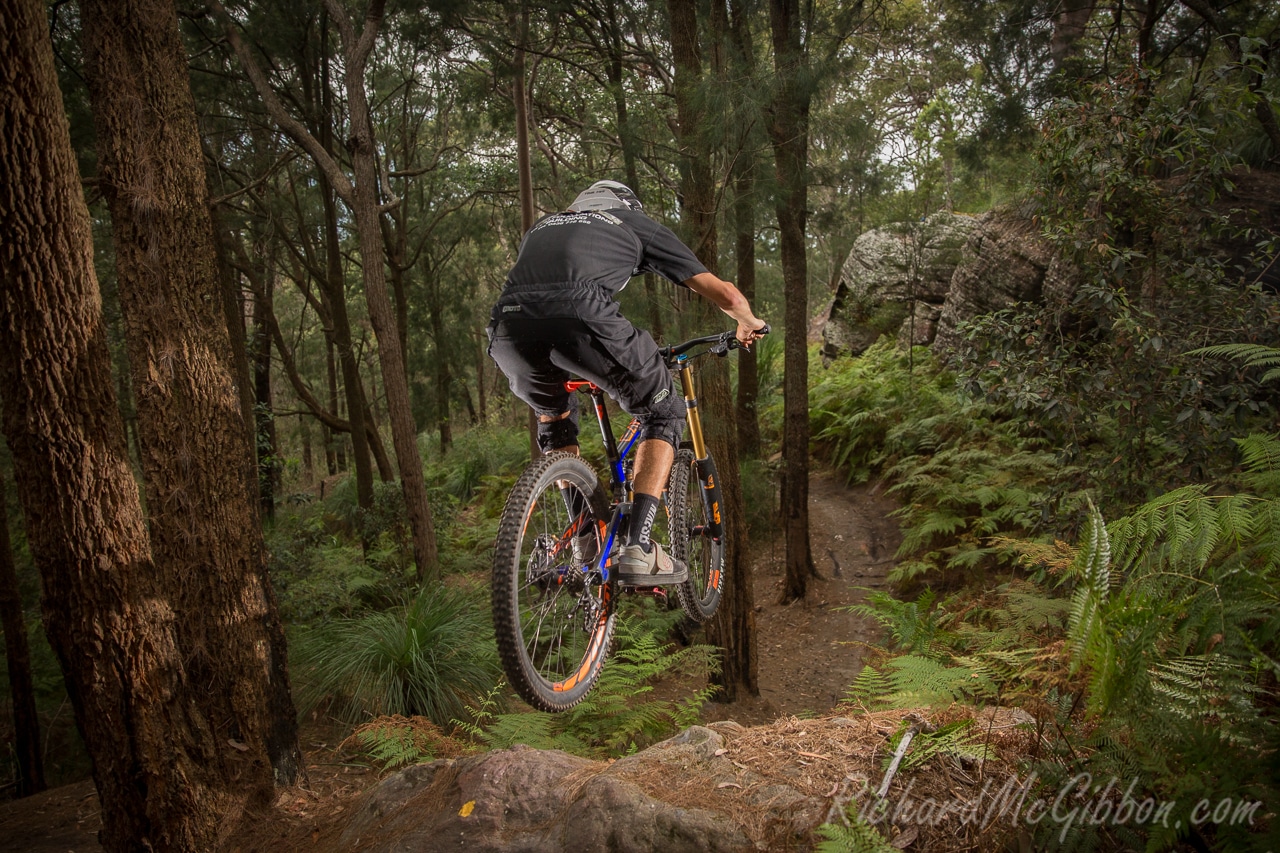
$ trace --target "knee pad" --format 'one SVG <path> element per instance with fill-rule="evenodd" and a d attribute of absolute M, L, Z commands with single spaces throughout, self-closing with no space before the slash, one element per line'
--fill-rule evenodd
<path fill-rule="evenodd" d="M 539 421 L 537 428 L 537 439 L 540 449 L 545 453 L 578 444 L 579 427 L 576 401 L 571 397 L 571 405 L 569 410 L 568 417 L 548 422 Z"/>
<path fill-rule="evenodd" d="M 658 404 L 652 407 L 649 412 L 640 417 L 641 425 L 640 440 L 658 439 L 666 442 L 678 450 L 685 426 L 687 409 L 683 398 L 673 393 Z"/>

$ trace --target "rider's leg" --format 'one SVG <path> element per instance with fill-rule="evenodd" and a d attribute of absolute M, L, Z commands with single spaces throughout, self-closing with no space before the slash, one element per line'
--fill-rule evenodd
<path fill-rule="evenodd" d="M 628 545 L 641 545 L 648 551 L 651 545 L 650 536 L 674 458 L 674 449 L 670 443 L 661 439 L 649 439 L 640 442 L 637 448 L 633 477 L 633 487 L 634 495 L 630 526 L 626 540 Z"/>

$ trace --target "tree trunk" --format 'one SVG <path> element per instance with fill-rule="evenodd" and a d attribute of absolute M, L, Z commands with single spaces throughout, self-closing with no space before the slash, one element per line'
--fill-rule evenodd
<path fill-rule="evenodd" d="M 177 622 L 153 562 L 112 381 L 110 359 L 93 264 L 92 236 L 56 75 L 45 7 L 39 0 L 0 0 L 0 98 L 6 129 L 0 136 L 0 222 L 6 241 L 0 256 L 0 378 L 3 388 L 3 428 L 10 447 L 32 555 L 41 575 L 45 630 L 62 666 L 75 716 L 91 760 L 102 810 L 100 841 L 107 851 L 212 849 L 220 819 L 249 788 L 229 791 L 223 773 L 234 752 L 215 736 L 197 698 L 206 686 L 186 679 L 177 640 Z"/>
<path fill-rule="evenodd" d="M 437 425 L 440 443 L 440 451 L 442 456 L 448 451 L 452 443 L 451 409 L 450 400 L 453 379 L 448 360 L 442 346 L 445 334 L 444 309 L 438 273 L 435 269 L 428 269 L 426 275 L 428 280 L 425 289 L 428 295 L 428 318 L 436 350 L 433 366 L 435 386 Z"/>
<path fill-rule="evenodd" d="M 705 625 L 708 641 L 721 650 L 721 670 L 713 677 L 718 701 L 733 702 L 741 689 L 750 695 L 759 695 L 754 611 L 754 596 L 748 560 L 748 543 L 727 362 L 713 358 L 702 361 L 698 389 L 699 405 L 707 412 L 704 424 L 708 446 L 720 473 L 726 534 L 725 561 L 725 588 L 717 615 Z M 698 48 L 696 7 L 693 0 L 668 0 L 672 31 L 671 40 L 676 69 L 676 97 L 680 148 L 688 166 L 682 186 L 685 198 L 683 226 L 698 257 L 711 272 L 718 272 L 714 193 L 708 153 L 699 143 L 698 112 L 694 97 L 702 75 L 702 63 Z M 692 312 L 702 328 L 724 323 L 724 315 L 704 300 L 699 300 L 699 310 Z"/>
<path fill-rule="evenodd" d="M 785 603 L 805 596 L 808 577 L 816 572 L 812 559 L 809 537 L 808 485 L 809 467 L 809 423 L 807 363 L 808 290 L 805 234 L 807 195 L 807 152 L 810 93 L 806 56 L 801 41 L 800 0 L 770 0 L 770 15 L 777 79 L 769 131 L 774 150 L 779 193 L 776 205 L 785 291 L 784 402 L 783 466 L 781 500 L 786 547 L 786 569 L 781 601 Z"/>
<path fill-rule="evenodd" d="M 518 39 L 513 55 L 513 100 L 516 116 L 516 129 L 517 165 L 521 211 L 521 234 L 526 233 L 535 222 L 535 208 L 532 184 L 529 136 L 528 97 L 526 86 L 525 52 L 524 45 L 527 38 L 529 18 L 528 6 L 522 2 L 518 27 Z M 542 455 L 537 439 L 538 420 L 531 407 L 526 418 L 531 458 L 536 459 Z"/>
<path fill-rule="evenodd" d="M 323 428 L 323 434 L 325 441 L 325 451 L 328 474 L 332 476 L 345 469 L 345 455 L 339 445 L 342 439 L 332 431 L 326 424 Z M 338 402 L 337 377 L 335 354 L 335 348 L 331 339 L 326 339 L 326 358 L 330 408 L 335 413 L 339 413 Z"/>
<path fill-rule="evenodd" d="M 278 449 L 271 390 L 271 338 L 266 317 L 273 312 L 274 270 L 270 268 L 272 263 L 269 252 L 263 270 L 261 291 L 254 294 L 253 310 L 252 365 L 254 400 L 254 429 L 257 465 L 257 480 L 259 503 L 264 519 L 275 521 L 275 498 L 279 483 Z"/>
<path fill-rule="evenodd" d="M 10 543 L 7 506 L 4 483 L 0 479 L 0 622 L 3 632 L 14 725 L 14 751 L 18 766 L 16 796 L 20 798 L 45 790 L 46 785 L 40 747 L 40 728 L 35 699 L 25 615 Z"/>
<path fill-rule="evenodd" d="M 177 627 L 189 677 L 204 688 L 198 702 L 218 737 L 237 741 L 248 749 L 218 769 L 249 791 L 269 797 L 273 770 L 281 783 L 292 783 L 300 770 L 295 713 L 289 690 L 284 634 L 269 581 L 259 515 L 249 485 L 254 462 L 251 440 L 241 413 L 227 328 L 221 312 L 217 265 L 200 142 L 176 11 L 170 0 L 83 0 L 81 5 L 86 72 L 95 119 L 100 184 L 111 211 L 120 295 L 135 391 L 153 552 L 179 619 Z"/>
<path fill-rule="evenodd" d="M 252 431 L 255 427 L 254 408 L 254 394 L 248 355 L 248 344 L 245 324 L 243 296 L 236 273 L 228 259 L 228 241 L 231 236 L 224 231 L 216 231 L 214 239 L 218 254 L 218 273 L 224 313 L 230 339 L 242 409 L 242 415 L 246 421 L 246 428 Z"/>
<path fill-rule="evenodd" d="M 607 41 L 610 53 L 607 68 L 609 87 L 613 98 L 619 139 L 623 155 L 624 169 L 627 184 L 634 192 L 641 193 L 637 159 L 638 140 L 632 127 L 623 83 L 625 71 L 624 36 L 621 25 L 617 18 L 617 3 L 607 2 L 608 19 L 604 37 Z M 644 288 L 650 323 L 650 332 L 655 339 L 661 341 L 666 333 L 657 275 L 646 273 L 643 277 Z"/>
<path fill-rule="evenodd" d="M 738 131 L 732 169 L 733 193 L 733 222 L 735 237 L 736 286 L 754 306 L 755 300 L 756 256 L 755 252 L 756 212 L 755 182 L 756 158 L 752 127 L 756 126 L 758 112 L 751 105 L 755 100 L 735 96 L 734 124 Z M 747 459 L 759 457 L 761 450 L 758 410 L 759 378 L 756 358 L 739 358 L 736 406 L 737 438 L 741 457 Z M 749 80 L 756 65 L 747 20 L 748 16 L 741 0 L 734 0 L 729 13 L 730 29 L 728 35 L 731 46 L 731 76 L 739 82 Z"/>
<path fill-rule="evenodd" d="M 352 461 L 355 471 L 358 506 L 367 510 L 373 507 L 373 472 L 369 442 L 365 426 L 365 397 L 358 362 L 355 355 L 347 306 L 338 224 L 337 206 L 333 187 L 322 172 L 318 179 L 322 197 L 325 225 L 326 276 L 323 282 L 323 290 L 333 322 L 332 338 L 337 355 L 347 407 L 347 419 L 351 426 Z M 322 143 L 327 134 L 322 129 Z M 330 122 L 326 119 L 323 127 L 328 127 Z"/>
<path fill-rule="evenodd" d="M 352 158 L 353 178 L 350 202 L 358 238 L 368 316 L 378 344 L 378 355 L 392 436 L 411 533 L 418 580 L 439 576 L 438 548 L 417 441 L 417 431 L 413 421 L 406 368 L 395 316 L 387 289 L 379 205 L 379 169 L 364 77 L 366 63 L 380 24 L 383 10 L 383 0 L 373 0 L 367 12 L 363 28 L 358 37 L 335 0 L 324 0 L 331 16 L 338 22 L 345 51 L 345 82 L 351 130 L 346 145 Z"/>

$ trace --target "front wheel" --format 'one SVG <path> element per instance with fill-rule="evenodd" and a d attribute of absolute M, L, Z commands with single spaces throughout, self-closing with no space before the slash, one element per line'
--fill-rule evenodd
<path fill-rule="evenodd" d="M 673 554 L 688 565 L 689 579 L 677 587 L 678 598 L 685 613 L 696 622 L 703 623 L 717 611 L 724 585 L 724 534 L 721 516 L 718 480 L 710 457 L 699 464 L 690 448 L 681 448 L 676 455 L 668 487 L 669 509 Z"/>
<path fill-rule="evenodd" d="M 530 464 L 514 485 L 502 513 L 495 547 L 491 599 L 496 640 L 503 668 L 512 686 L 527 703 L 540 710 L 554 712 L 570 709 L 584 698 L 598 676 L 612 636 L 615 614 L 611 585 L 603 582 L 595 560 L 582 560 L 583 547 L 574 548 L 574 539 L 586 528 L 594 532 L 597 554 L 601 547 L 602 520 L 608 520 L 608 504 L 594 471 L 577 456 L 553 452 Z"/>

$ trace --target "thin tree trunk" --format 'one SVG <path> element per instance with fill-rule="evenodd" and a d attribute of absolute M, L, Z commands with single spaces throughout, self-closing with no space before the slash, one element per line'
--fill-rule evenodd
<path fill-rule="evenodd" d="M 373 471 L 368 438 L 365 426 L 365 409 L 363 385 L 358 362 L 355 355 L 347 305 L 338 226 L 338 216 L 334 190 L 327 177 L 322 172 L 319 177 L 325 223 L 326 276 L 323 282 L 323 289 L 333 322 L 333 342 L 337 354 L 347 406 L 347 419 L 351 426 L 352 463 L 355 468 L 357 503 L 363 510 L 373 506 Z M 328 134 L 322 129 L 322 142 Z M 323 128 L 329 128 L 329 123 L 326 118 Z"/>
<path fill-rule="evenodd" d="M 352 159 L 353 177 L 350 203 L 357 231 L 368 316 L 378 344 L 378 355 L 391 430 L 411 532 L 418 580 L 439 575 L 438 548 L 417 441 L 417 431 L 413 421 L 406 366 L 387 286 L 379 206 L 379 171 L 365 82 L 365 67 L 383 16 L 383 0 L 371 0 L 361 32 L 357 35 L 336 0 L 325 0 L 326 8 L 339 27 L 345 52 L 345 83 L 350 121 L 350 136 L 346 143 Z"/>
<path fill-rule="evenodd" d="M 737 130 L 737 145 L 732 168 L 733 194 L 733 221 L 735 237 L 736 285 L 746 298 L 754 304 L 756 273 L 755 235 L 756 231 L 755 154 L 753 139 L 758 113 L 747 105 L 748 98 L 736 97 L 733 124 Z M 761 451 L 758 410 L 759 384 L 758 366 L 755 357 L 739 358 L 736 409 L 737 435 L 740 454 L 745 460 L 758 457 Z M 756 65 L 747 20 L 748 16 L 741 0 L 734 0 L 728 13 L 733 77 L 740 82 L 749 79 Z"/>
<path fill-rule="evenodd" d="M 452 433 L 450 397 L 453 380 L 452 375 L 446 354 L 441 350 L 445 334 L 443 311 L 441 301 L 440 284 L 435 270 L 427 270 L 428 309 L 431 332 L 436 348 L 436 354 L 433 360 L 433 371 L 435 383 L 437 426 L 440 443 L 440 451 L 442 455 L 447 452 L 452 443 Z"/>
<path fill-rule="evenodd" d="M 137 405 L 152 547 L 179 618 L 178 631 L 190 678 L 205 687 L 199 700 L 215 731 L 247 747 L 242 756 L 223 755 L 220 771 L 252 792 L 269 797 L 273 778 L 291 784 L 300 770 L 296 717 L 289 689 L 284 634 L 269 581 L 260 518 L 249 485 L 255 457 L 240 406 L 227 327 L 223 316 L 203 159 L 176 10 L 170 0 L 83 0 L 81 4 L 86 72 L 95 119 L 100 183 L 111 212 L 120 294 Z"/>
<path fill-rule="evenodd" d="M 725 566 L 725 588 L 717 615 L 706 624 L 707 640 L 721 650 L 721 669 L 712 679 L 718 689 L 716 699 L 727 703 L 738 699 L 739 691 L 758 696 L 758 661 L 754 614 L 754 595 L 748 560 L 747 532 L 727 363 L 721 359 L 706 359 L 700 367 L 699 405 L 709 413 L 704 423 L 708 446 L 720 475 L 726 529 Z M 683 226 L 699 259 L 713 273 L 719 270 L 715 221 L 714 187 L 709 166 L 709 153 L 699 144 L 699 115 L 694 97 L 702 75 L 702 63 L 697 42 L 697 15 L 694 0 L 668 0 L 672 31 L 671 40 L 676 70 L 676 97 L 680 148 L 688 163 L 684 190 Z M 724 323 L 724 315 L 704 300 L 698 300 L 699 309 L 693 313 L 702 328 Z"/>
<path fill-rule="evenodd" d="M 487 394 L 485 382 L 485 371 L 486 349 L 485 336 L 480 332 L 477 336 L 476 359 L 476 374 L 478 421 L 482 424 L 487 423 Z"/>
<path fill-rule="evenodd" d="M 25 615 L 10 543 L 5 484 L 0 479 L 0 621 L 3 631 L 14 726 L 14 753 L 19 768 L 15 795 L 20 798 L 45 790 L 46 784 L 40 746 L 40 726 L 35 699 Z"/>
<path fill-rule="evenodd" d="M 786 567 L 781 602 L 787 602 L 805 597 L 808 577 L 816 573 L 811 554 L 809 535 L 809 437 L 807 327 L 808 319 L 805 225 L 807 198 L 807 150 L 810 95 L 807 80 L 807 61 L 802 44 L 799 0 L 770 0 L 770 17 L 778 82 L 769 130 L 774 150 L 779 192 L 776 208 L 780 235 L 780 249 L 785 288 L 784 403 L 783 465 L 781 501 L 786 548 Z"/>
<path fill-rule="evenodd" d="M 535 211 L 532 183 L 529 136 L 528 95 L 526 88 L 525 45 L 528 31 L 529 13 L 526 3 L 522 3 L 519 23 L 517 44 L 513 53 L 513 100 L 516 114 L 517 156 L 517 165 L 521 211 L 521 235 L 525 233 L 534 225 Z M 536 459 L 542 455 L 537 439 L 538 420 L 531 407 L 526 417 L 531 459 Z"/>
<path fill-rule="evenodd" d="M 273 314 L 274 270 L 270 268 L 272 263 L 269 252 L 264 265 L 261 292 L 255 292 L 253 306 L 252 365 L 254 400 L 254 429 L 257 464 L 257 483 L 260 508 L 267 521 L 275 521 L 275 497 L 278 486 L 279 474 L 277 439 L 271 391 L 271 338 L 266 317 Z"/>
<path fill-rule="evenodd" d="M 623 36 L 620 23 L 617 19 L 617 3 L 608 2 L 609 19 L 605 36 L 608 42 L 610 53 L 607 69 L 610 90 L 613 96 L 619 139 L 621 145 L 627 185 L 637 193 L 641 192 L 637 160 L 638 141 L 630 120 L 624 85 L 624 58 Z M 652 336 L 660 341 L 664 338 L 665 326 L 657 276 L 647 272 L 643 278 Z"/>
<path fill-rule="evenodd" d="M 44 3 L 35 0 L 0 0 L 0 98 L 6 129 L 0 136 L 0 225 L 6 238 L 0 259 L 0 384 L 3 388 L 3 428 L 10 447 L 32 555 L 41 576 L 46 634 L 61 663 L 79 729 L 91 759 L 104 824 L 98 839 L 107 851 L 212 849 L 219 819 L 235 802 L 222 777 L 224 748 L 215 742 L 192 683 L 185 678 L 173 612 L 151 559 L 146 528 L 112 382 L 110 359 L 93 262 L 92 237 L 56 74 Z"/>
<path fill-rule="evenodd" d="M 245 419 L 247 429 L 255 430 L 254 401 L 251 372 L 249 364 L 247 334 L 245 326 L 243 297 L 235 271 L 227 256 L 227 242 L 231 237 L 224 232 L 215 232 L 215 246 L 217 250 L 219 280 L 224 314 L 230 338 L 242 409 L 242 415 Z"/>
<path fill-rule="evenodd" d="M 328 425 L 324 425 L 325 452 L 328 475 L 332 476 L 345 469 L 345 454 L 339 445 L 342 439 L 332 431 Z M 335 348 L 331 339 L 326 338 L 326 359 L 330 405 L 330 410 L 339 414 L 338 401 L 337 376 L 335 353 Z"/>

